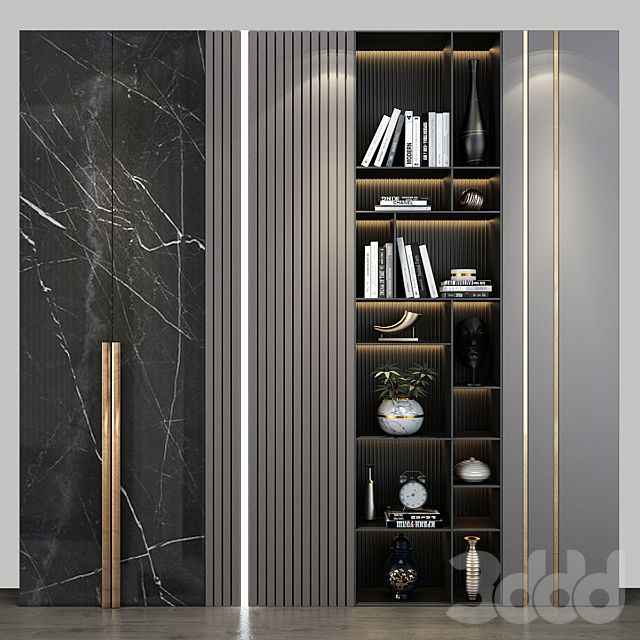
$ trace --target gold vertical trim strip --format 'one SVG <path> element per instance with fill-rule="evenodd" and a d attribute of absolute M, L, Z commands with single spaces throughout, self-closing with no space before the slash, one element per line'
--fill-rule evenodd
<path fill-rule="evenodd" d="M 522 71 L 523 77 L 522 136 L 522 179 L 523 183 L 522 224 L 523 281 L 522 342 L 522 434 L 523 441 L 522 450 L 522 466 L 523 470 L 522 485 L 522 492 L 523 514 L 522 521 L 523 535 L 522 554 L 523 576 L 523 606 L 528 606 L 529 600 L 529 493 L 529 435 L 528 412 L 529 379 L 528 344 L 529 339 L 528 316 L 529 291 L 528 286 L 529 275 L 528 264 L 529 257 L 528 253 L 529 199 L 529 168 L 528 164 L 529 122 L 529 50 L 528 31 L 523 31 L 523 67 Z"/>
<path fill-rule="evenodd" d="M 121 373 L 121 344 L 114 341 L 111 345 L 111 385 L 112 389 L 111 404 L 111 443 L 112 465 L 111 492 L 111 608 L 120 608 L 120 535 L 121 531 L 120 520 L 121 513 L 120 508 L 121 463 Z"/>
<path fill-rule="evenodd" d="M 553 582 L 554 586 L 553 603 L 555 607 L 559 606 L 559 452 L 559 32 L 554 30 L 553 45 L 553 514 Z"/>
<path fill-rule="evenodd" d="M 102 491 L 102 520 L 101 524 L 102 542 L 102 608 L 111 608 L 111 602 L 111 350 L 109 342 L 103 342 L 101 347 L 102 363 Z"/>

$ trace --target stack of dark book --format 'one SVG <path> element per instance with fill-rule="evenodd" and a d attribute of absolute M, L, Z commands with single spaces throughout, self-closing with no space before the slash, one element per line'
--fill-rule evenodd
<path fill-rule="evenodd" d="M 430 198 L 427 196 L 419 196 L 382 196 L 379 203 L 375 207 L 375 211 L 398 212 L 426 212 L 431 211 Z"/>
<path fill-rule="evenodd" d="M 364 297 L 369 299 L 386 298 L 394 298 L 394 271 L 393 246 L 392 242 L 382 243 L 374 241 L 364 247 Z"/>
<path fill-rule="evenodd" d="M 476 280 L 476 269 L 452 269 L 450 279 L 441 282 L 439 291 L 442 298 L 487 298 L 492 296 L 492 284 L 491 280 Z"/>
<path fill-rule="evenodd" d="M 442 528 L 444 525 L 444 520 L 439 510 L 431 508 L 427 508 L 409 511 L 405 510 L 398 506 L 389 506 L 385 512 L 385 522 L 387 528 Z"/>

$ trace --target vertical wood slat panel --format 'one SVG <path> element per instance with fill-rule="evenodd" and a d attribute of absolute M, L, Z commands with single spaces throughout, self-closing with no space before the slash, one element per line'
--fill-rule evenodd
<path fill-rule="evenodd" d="M 310 546 L 311 564 L 309 577 L 311 581 L 310 590 L 311 603 L 320 604 L 319 581 L 319 556 L 320 552 L 319 521 L 319 477 L 318 460 L 319 442 L 318 411 L 319 366 L 320 368 L 318 343 L 319 337 L 319 310 L 315 293 L 320 293 L 320 273 L 319 250 L 321 242 L 320 235 L 320 212 L 318 207 L 319 189 L 319 170 L 318 157 L 320 140 L 319 135 L 320 121 L 318 111 L 320 70 L 319 66 L 320 34 L 312 31 L 310 56 L 311 64 L 309 81 L 311 85 L 310 108 L 311 156 L 310 167 L 311 195 L 310 208 L 310 218 L 311 232 L 309 249 L 310 253 L 310 302 L 311 364 L 310 393 L 310 430 L 311 434 L 310 467 L 311 482 L 310 491 L 311 518 L 310 523 Z"/>
<path fill-rule="evenodd" d="M 228 409 L 239 406 L 240 346 L 240 330 L 234 312 L 233 302 L 239 287 L 239 249 L 237 239 L 240 233 L 240 124 L 235 115 L 240 111 L 240 32 L 216 31 L 207 33 L 205 64 L 207 68 L 207 213 L 206 236 L 207 260 L 207 455 L 207 604 L 215 606 L 238 606 L 240 602 L 240 535 L 239 488 L 235 473 L 240 465 L 240 442 L 238 425 L 233 411 Z"/>
<path fill-rule="evenodd" d="M 238 506 L 241 498 L 240 484 L 236 471 L 240 468 L 241 436 L 235 412 L 227 412 L 227 426 L 229 430 L 231 443 L 230 470 L 227 476 L 230 486 L 229 491 L 230 501 L 228 506 L 230 529 L 229 535 L 235 546 L 232 553 L 228 553 L 231 588 L 228 598 L 229 605 L 234 606 L 240 605 L 241 582 L 239 573 L 241 528 L 246 525 L 241 522 Z M 228 396 L 232 398 L 232 407 L 239 407 L 241 400 L 240 385 L 235 382 L 241 380 L 241 367 L 240 348 L 242 333 L 231 299 L 237 300 L 237 285 L 240 275 L 237 267 L 241 262 L 241 247 L 239 242 L 231 241 L 230 264 L 226 267 L 226 289 L 228 297 L 226 309 L 230 330 L 230 340 L 226 342 L 228 367 L 232 374 L 229 380 Z M 241 133 L 240 118 L 230 117 L 231 125 L 231 156 L 229 181 L 232 200 L 228 215 L 225 219 L 228 231 L 227 238 L 236 239 L 241 238 L 241 144 Z M 236 31 L 230 34 L 231 43 L 230 60 L 235 61 L 231 70 L 230 110 L 231 114 L 241 113 L 241 67 L 238 63 L 241 59 L 241 34 Z"/>
<path fill-rule="evenodd" d="M 251 141 L 250 198 L 251 323 L 250 366 L 252 377 L 250 410 L 251 502 L 250 553 L 250 605 L 266 606 L 337 606 L 353 604 L 354 522 L 353 506 L 354 352 L 355 320 L 352 253 L 354 236 L 353 107 L 354 35 L 341 32 L 256 32 L 250 34 L 250 137 Z"/>
<path fill-rule="evenodd" d="M 250 32 L 249 37 L 249 118 L 249 166 L 251 178 L 248 185 L 249 197 L 253 207 L 260 207 L 260 176 L 258 171 L 260 146 L 258 136 L 261 118 L 259 76 L 257 64 L 258 56 L 258 40 L 256 32 Z M 250 470 L 257 476 L 257 484 L 249 493 L 249 503 L 251 542 L 249 570 L 249 598 L 252 603 L 258 601 L 259 587 L 258 581 L 259 573 L 253 550 L 260 536 L 258 512 L 261 494 L 261 483 L 259 459 L 259 434 L 257 430 L 251 434 L 251 445 L 249 449 Z M 260 254 L 257 240 L 259 236 L 259 220 L 253 217 L 249 226 L 249 241 L 253 259 L 249 263 L 249 298 L 253 305 L 252 312 L 259 304 L 259 288 L 258 283 Z M 258 386 L 260 362 L 256 353 L 249 369 L 250 388 L 254 391 L 249 396 L 249 413 L 255 416 L 259 410 L 259 390 Z M 249 322 L 250 349 L 253 355 L 255 346 L 259 343 L 258 336 L 261 325 L 256 322 Z"/>
<path fill-rule="evenodd" d="M 301 132 L 302 154 L 301 162 L 303 170 L 302 181 L 303 192 L 302 197 L 303 227 L 302 245 L 303 253 L 302 267 L 303 277 L 302 285 L 303 289 L 301 311 L 302 327 L 309 327 L 311 319 L 311 250 L 311 221 L 310 194 L 311 190 L 310 171 L 310 138 L 307 128 L 310 122 L 310 84 L 309 80 L 311 73 L 311 34 L 305 31 L 302 35 L 302 68 L 300 80 L 303 89 L 301 119 Z M 305 357 L 302 363 L 301 375 L 303 379 L 302 404 L 306 409 L 310 406 L 312 361 L 310 331 L 303 331 L 303 353 Z M 311 520 L 311 474 L 305 472 L 302 476 L 304 511 L 302 537 L 303 541 L 309 541 L 312 529 Z M 302 606 L 309 606 L 311 602 L 311 556 L 307 546 L 302 555 Z M 301 430 L 303 438 L 302 457 L 306 469 L 310 469 L 311 434 L 309 428 Z M 309 412 L 307 411 L 305 418 L 309 421 Z"/>
<path fill-rule="evenodd" d="M 303 441 L 302 432 L 297 427 L 303 420 L 301 396 L 303 384 L 299 373 L 305 365 L 302 350 L 302 331 L 299 315 L 301 309 L 303 273 L 302 256 L 302 243 L 303 225 L 301 199 L 304 192 L 302 185 L 301 109 L 302 99 L 301 75 L 302 61 L 302 34 L 294 31 L 292 38 L 291 70 L 292 112 L 291 116 L 292 136 L 291 158 L 292 162 L 292 187 L 293 193 L 291 215 L 293 251 L 290 262 L 292 307 L 290 318 L 293 335 L 292 356 L 292 368 L 295 373 L 292 377 L 293 409 L 292 437 L 293 461 L 291 480 L 292 486 L 292 537 L 293 551 L 292 574 L 293 606 L 302 606 L 304 598 L 300 577 L 305 575 L 301 560 L 302 547 L 301 540 L 305 536 L 303 513 L 306 504 L 306 500 L 301 481 L 302 469 Z"/>
<path fill-rule="evenodd" d="M 345 371 L 344 389 L 345 409 L 344 420 L 348 426 L 355 415 L 354 387 L 350 385 L 355 378 L 355 349 L 350 346 L 355 344 L 355 323 L 348 312 L 351 307 L 349 303 L 355 292 L 352 276 L 355 272 L 355 227 L 352 222 L 352 213 L 355 208 L 355 195 L 352 187 L 355 183 L 355 158 L 354 154 L 355 124 L 355 33 L 350 31 L 346 34 L 345 57 L 345 150 L 345 182 L 344 215 L 342 226 L 344 237 L 345 267 L 344 284 L 345 288 L 344 297 L 348 304 L 344 317 Z M 345 456 L 345 494 L 346 498 L 344 518 L 349 530 L 353 525 L 355 506 L 355 470 L 353 464 L 355 457 L 355 425 L 344 430 L 343 437 Z M 345 551 L 345 604 L 352 607 L 355 603 L 355 538 L 351 535 L 347 535 L 344 547 Z"/>
<path fill-rule="evenodd" d="M 292 78 L 291 74 L 292 46 L 292 32 L 285 32 L 283 36 L 283 89 L 284 99 L 282 119 L 283 131 L 283 165 L 284 169 L 283 186 L 283 232 L 282 239 L 284 246 L 295 247 L 292 235 L 292 205 L 296 197 L 291 179 L 291 170 L 293 162 L 292 133 Z M 283 547 L 291 551 L 284 554 L 284 565 L 283 592 L 293 594 L 283 602 L 290 606 L 293 602 L 294 586 L 292 582 L 293 570 L 292 491 L 293 477 L 291 471 L 293 466 L 292 427 L 293 403 L 290 403 L 290 410 L 282 415 L 284 426 L 283 479 L 282 477 L 284 498 L 283 515 Z M 292 334 L 292 318 L 291 311 L 295 304 L 292 287 L 292 279 L 284 276 L 294 273 L 292 259 L 295 249 L 282 253 L 282 271 L 283 295 L 283 308 L 283 322 L 282 327 L 283 347 L 290 339 L 289 348 L 284 348 L 284 382 L 283 389 L 290 389 L 291 399 L 295 398 L 292 375 L 292 352 L 294 345 L 294 338 Z"/>

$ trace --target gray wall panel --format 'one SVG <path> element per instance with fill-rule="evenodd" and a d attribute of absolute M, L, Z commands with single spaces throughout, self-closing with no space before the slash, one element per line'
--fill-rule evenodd
<path fill-rule="evenodd" d="M 522 572 L 523 508 L 522 452 L 523 448 L 522 396 L 523 338 L 522 305 L 523 297 L 523 236 L 522 175 L 523 167 L 522 126 L 523 89 L 522 80 L 522 31 L 511 31 L 503 33 L 503 185 L 502 189 L 503 203 L 502 233 L 503 237 L 502 309 L 503 351 L 503 397 L 502 401 L 503 419 L 503 510 L 509 517 L 503 519 L 503 576 Z M 514 599 L 514 604 L 521 603 Z"/>
<path fill-rule="evenodd" d="M 251 282 L 252 330 L 250 349 L 252 392 L 250 407 L 251 502 L 250 563 L 250 604 L 264 606 L 337 606 L 353 604 L 353 412 L 354 306 L 352 249 L 354 238 L 353 77 L 354 35 L 343 32 L 259 32 L 250 34 L 250 133 L 252 160 L 250 167 Z"/>
<path fill-rule="evenodd" d="M 207 408 L 207 498 L 206 503 L 207 523 L 206 568 L 207 582 L 206 603 L 211 606 L 238 606 L 240 602 L 240 512 L 239 507 L 240 433 L 236 410 L 240 401 L 240 327 L 237 315 L 237 293 L 239 288 L 240 188 L 240 128 L 238 114 L 240 110 L 240 32 L 217 31 L 207 32 L 206 51 L 207 85 L 207 210 L 206 219 L 207 273 L 206 281 L 207 323 Z"/>
<path fill-rule="evenodd" d="M 529 298 L 529 449 L 530 456 L 529 533 L 529 554 L 542 550 L 546 553 L 545 573 L 553 572 L 553 161 L 553 31 L 531 31 L 529 35 Z M 531 566 L 531 588 L 539 578 Z"/>
<path fill-rule="evenodd" d="M 561 571 L 565 570 L 566 550 L 576 549 L 587 557 L 587 571 L 605 571 L 608 554 L 618 549 L 618 161 L 618 32 L 562 31 L 560 35 L 560 267 L 560 545 Z M 594 509 L 601 524 L 593 535 Z M 619 579 L 615 570 L 611 581 L 617 587 Z"/>

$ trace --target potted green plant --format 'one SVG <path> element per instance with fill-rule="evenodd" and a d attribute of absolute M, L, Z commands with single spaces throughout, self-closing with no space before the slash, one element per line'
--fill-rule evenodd
<path fill-rule="evenodd" d="M 430 387 L 436 380 L 438 372 L 425 364 L 416 364 L 404 370 L 396 364 L 385 363 L 380 365 L 373 370 L 371 375 L 376 384 L 376 391 L 381 401 L 377 413 L 378 424 L 385 433 L 394 436 L 412 435 L 420 429 L 424 420 L 424 411 L 419 401 L 427 397 Z"/>

